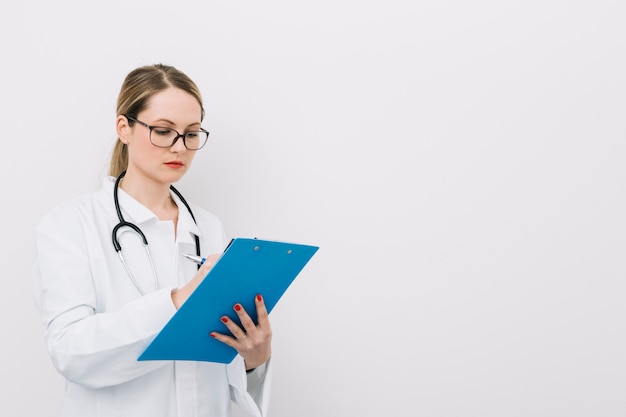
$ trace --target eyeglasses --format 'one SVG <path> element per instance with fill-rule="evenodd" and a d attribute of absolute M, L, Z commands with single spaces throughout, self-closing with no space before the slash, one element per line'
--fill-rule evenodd
<path fill-rule="evenodd" d="M 180 137 L 181 137 L 186 148 L 190 150 L 197 150 L 202 148 L 208 140 L 209 132 L 201 128 L 197 131 L 190 131 L 182 134 L 171 128 L 166 127 L 152 126 L 145 123 L 130 116 L 123 115 L 128 119 L 138 123 L 146 127 L 150 130 L 149 138 L 151 143 L 155 146 L 163 148 L 168 148 L 174 145 Z"/>

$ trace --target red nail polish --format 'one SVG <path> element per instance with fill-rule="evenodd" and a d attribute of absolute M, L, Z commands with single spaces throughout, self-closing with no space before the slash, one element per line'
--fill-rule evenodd
<path fill-rule="evenodd" d="M 214 338 L 216 337 L 215 333 L 210 333 L 210 335 L 213 339 Z"/>
<path fill-rule="evenodd" d="M 258 301 L 262 301 L 262 297 L 259 293 L 259 295 L 257 295 L 257 299 Z"/>
<path fill-rule="evenodd" d="M 241 306 L 240 304 L 236 304 L 234 307 L 234 308 L 236 311 L 240 311 L 241 310 Z"/>
<path fill-rule="evenodd" d="M 222 316 L 221 321 L 225 323 L 228 322 L 228 318 L 227 317 L 223 317 Z"/>

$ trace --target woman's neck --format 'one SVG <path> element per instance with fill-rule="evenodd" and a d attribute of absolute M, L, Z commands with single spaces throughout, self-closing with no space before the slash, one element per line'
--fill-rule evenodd
<path fill-rule="evenodd" d="M 178 208 L 171 196 L 170 188 L 169 184 L 158 184 L 153 182 L 141 181 L 137 181 L 133 176 L 124 176 L 120 182 L 119 186 L 128 194 L 154 213 L 161 220 L 173 220 L 175 225 L 178 214 Z"/>

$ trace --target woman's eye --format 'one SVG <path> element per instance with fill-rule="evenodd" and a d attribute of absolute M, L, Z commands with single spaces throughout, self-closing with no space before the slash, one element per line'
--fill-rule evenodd
<path fill-rule="evenodd" d="M 161 136 L 170 136 L 172 132 L 172 130 L 171 129 L 161 128 L 155 128 L 154 131 L 157 134 Z"/>
<path fill-rule="evenodd" d="M 187 132 L 186 135 L 187 139 L 198 139 L 199 135 L 199 132 Z"/>

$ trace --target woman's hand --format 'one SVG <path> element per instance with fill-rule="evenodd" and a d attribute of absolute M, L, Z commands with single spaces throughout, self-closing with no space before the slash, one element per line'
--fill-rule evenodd
<path fill-rule="evenodd" d="M 172 291 L 171 296 L 176 309 L 179 309 L 180 307 L 203 280 L 210 270 L 215 264 L 220 256 L 220 254 L 214 254 L 207 257 L 205 261 L 191 280 L 187 284 L 180 288 Z"/>
<path fill-rule="evenodd" d="M 267 310 L 262 297 L 260 294 L 255 297 L 255 303 L 258 320 L 258 324 L 255 324 L 241 304 L 235 304 L 233 308 L 242 324 L 242 328 L 235 322 L 227 316 L 222 316 L 221 320 L 231 332 L 232 336 L 224 335 L 213 331 L 210 335 L 220 341 L 234 348 L 244 358 L 246 370 L 251 370 L 263 364 L 270 358 L 271 352 L 271 339 L 272 333 Z"/>

